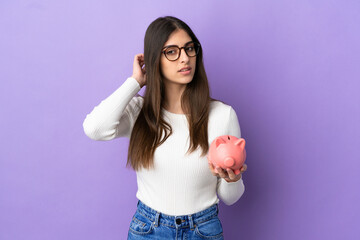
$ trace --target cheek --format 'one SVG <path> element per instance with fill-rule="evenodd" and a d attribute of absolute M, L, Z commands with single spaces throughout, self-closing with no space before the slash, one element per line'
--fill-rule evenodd
<path fill-rule="evenodd" d="M 160 70 L 162 74 L 162 75 L 166 76 L 167 74 L 167 70 L 168 68 L 165 61 L 162 59 L 160 63 Z"/>
<path fill-rule="evenodd" d="M 196 57 L 192 59 L 192 64 L 195 68 L 196 65 Z"/>
<path fill-rule="evenodd" d="M 163 75 L 167 76 L 171 76 L 175 74 L 176 72 L 176 66 L 170 62 L 169 61 L 167 62 L 162 62 L 161 64 L 161 68 Z"/>
<path fill-rule="evenodd" d="M 196 58 L 192 63 L 192 67 L 195 71 L 196 69 Z"/>

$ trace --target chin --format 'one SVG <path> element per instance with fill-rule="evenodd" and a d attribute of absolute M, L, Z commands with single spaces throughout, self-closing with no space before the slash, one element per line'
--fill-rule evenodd
<path fill-rule="evenodd" d="M 184 82 L 188 83 L 192 81 L 193 80 L 193 76 L 187 76 L 181 79 L 183 80 L 180 82 Z"/>
<path fill-rule="evenodd" d="M 168 80 L 170 79 L 166 80 L 173 83 L 182 84 L 186 84 L 192 81 L 194 76 L 174 76 L 176 77 L 172 78 L 172 80 Z"/>

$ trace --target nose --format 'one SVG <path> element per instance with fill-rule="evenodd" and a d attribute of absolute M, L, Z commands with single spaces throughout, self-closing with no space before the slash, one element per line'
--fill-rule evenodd
<path fill-rule="evenodd" d="M 186 62 L 190 59 L 189 58 L 186 53 L 185 50 L 185 48 L 181 48 L 183 49 L 180 49 L 180 57 L 181 62 Z M 184 50 L 183 53 L 181 51 Z"/>

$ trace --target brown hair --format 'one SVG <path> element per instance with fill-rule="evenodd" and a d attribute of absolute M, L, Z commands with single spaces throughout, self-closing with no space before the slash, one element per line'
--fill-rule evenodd
<path fill-rule="evenodd" d="M 172 133 L 171 125 L 164 120 L 160 110 L 163 107 L 164 89 L 163 77 L 160 70 L 160 64 L 161 50 L 171 34 L 176 30 L 183 29 L 190 36 L 192 40 L 200 43 L 195 35 L 188 25 L 179 19 L 171 16 L 157 18 L 147 28 L 144 40 L 144 58 L 146 69 L 146 89 L 142 108 L 140 111 L 131 133 L 126 166 L 131 165 L 134 170 L 138 170 L 142 167 L 149 169 L 154 166 L 154 161 L 153 156 L 156 148 L 162 144 Z M 181 105 L 186 115 L 189 125 L 190 145 L 187 153 L 195 151 L 199 145 L 202 149 L 202 156 L 206 155 L 209 149 L 208 140 L 208 122 L 210 101 L 217 101 L 210 97 L 210 91 L 206 74 L 203 62 L 203 53 L 200 45 L 199 53 L 196 57 L 196 67 L 193 79 L 187 85 L 183 93 L 181 100 Z M 164 131 L 165 136 L 161 139 Z"/>

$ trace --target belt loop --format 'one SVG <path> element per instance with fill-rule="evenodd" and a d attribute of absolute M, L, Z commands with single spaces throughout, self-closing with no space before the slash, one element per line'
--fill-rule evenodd
<path fill-rule="evenodd" d="M 154 222 L 155 223 L 155 227 L 158 227 L 159 224 L 160 212 L 157 211 Z"/>
<path fill-rule="evenodd" d="M 217 215 L 219 211 L 218 204 L 216 204 L 217 211 Z"/>
<path fill-rule="evenodd" d="M 194 230 L 194 223 L 191 215 L 188 215 L 190 227 L 190 230 Z"/>

